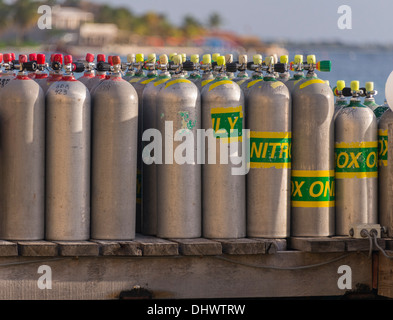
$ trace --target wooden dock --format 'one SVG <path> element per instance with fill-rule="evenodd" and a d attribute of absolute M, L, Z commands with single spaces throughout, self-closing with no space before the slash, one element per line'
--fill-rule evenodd
<path fill-rule="evenodd" d="M 355 239 L 347 237 L 268 239 L 251 238 L 233 239 L 163 239 L 138 234 L 133 241 L 0 241 L 0 299 L 46 299 L 53 300 L 66 299 L 81 300 L 86 299 L 153 298 L 157 299 L 210 298 L 268 298 L 291 297 L 342 297 L 362 291 L 393 299 L 393 260 L 384 256 L 381 250 L 372 245 L 371 251 L 369 239 Z M 351 269 L 351 281 L 348 288 L 340 289 L 338 283 L 343 274 L 339 269 L 341 265 Z M 378 240 L 378 244 L 388 254 L 393 255 L 393 239 L 383 238 Z M 45 273 L 39 267 L 46 266 Z M 42 277 L 46 279 L 42 288 Z"/>

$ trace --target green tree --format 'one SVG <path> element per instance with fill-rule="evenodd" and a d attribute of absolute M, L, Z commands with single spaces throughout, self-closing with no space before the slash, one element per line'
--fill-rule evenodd
<path fill-rule="evenodd" d="M 191 37 L 196 36 L 201 34 L 204 30 L 201 23 L 192 16 L 188 15 L 186 15 L 183 20 L 182 29 L 184 33 L 184 36 L 188 38 Z"/>
<path fill-rule="evenodd" d="M 222 24 L 222 20 L 221 16 L 217 13 L 213 13 L 209 16 L 208 21 L 208 27 L 212 29 L 219 29 Z"/>
<path fill-rule="evenodd" d="M 37 23 L 38 19 L 38 15 L 37 11 L 39 3 L 28 0 L 16 0 L 12 6 L 12 9 L 10 13 L 13 21 L 17 28 L 18 32 L 18 36 L 16 40 L 17 44 L 19 44 L 23 41 L 27 40 L 26 35 L 27 31 Z"/>

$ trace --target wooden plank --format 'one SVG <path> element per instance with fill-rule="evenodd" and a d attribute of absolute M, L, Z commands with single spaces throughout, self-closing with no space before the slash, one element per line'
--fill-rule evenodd
<path fill-rule="evenodd" d="M 222 246 L 220 242 L 207 239 L 203 238 L 195 238 L 193 239 L 169 239 L 172 241 L 176 241 L 179 245 L 179 253 L 182 255 L 222 255 Z"/>
<path fill-rule="evenodd" d="M 308 252 L 344 252 L 346 249 L 345 241 L 338 239 L 327 237 L 316 238 L 310 237 L 290 237 L 289 240 L 289 248 L 291 249 L 303 251 Z"/>
<path fill-rule="evenodd" d="M 370 241 L 367 237 L 367 239 L 359 239 L 349 238 L 345 240 L 346 247 L 346 251 L 369 251 L 370 249 Z M 376 240 L 378 241 L 377 242 L 380 247 L 385 248 L 385 240 L 381 238 Z M 372 250 L 377 251 L 379 249 L 375 246 L 374 242 L 374 238 L 372 241 L 371 247 L 372 245 Z"/>
<path fill-rule="evenodd" d="M 385 243 L 385 248 L 388 250 L 393 250 L 393 239 L 391 238 L 383 238 Z"/>
<path fill-rule="evenodd" d="M 371 259 L 363 253 L 311 253 L 287 250 L 272 254 L 196 256 L 122 257 L 111 256 L 83 257 L 77 259 L 61 257 L 39 259 L 32 257 L 0 257 L 0 288 L 0 300 L 19 300 L 24 299 L 37 300 L 83 300 L 118 299 L 122 291 L 138 286 L 151 292 L 153 299 L 193 299 L 258 298 L 287 297 L 343 296 L 348 290 L 338 288 L 338 279 L 343 275 L 337 272 L 340 266 L 347 265 L 352 269 L 352 284 L 354 291 L 359 283 L 364 287 L 372 288 L 372 278 Z M 42 263 L 52 268 L 52 289 L 43 291 L 37 285 L 37 281 L 42 275 L 36 271 Z M 392 281 L 392 261 L 389 260 L 388 280 Z"/>
<path fill-rule="evenodd" d="M 62 256 L 98 256 L 99 254 L 99 246 L 97 243 L 88 241 L 55 241 L 58 245 L 59 251 L 59 255 Z"/>
<path fill-rule="evenodd" d="M 212 240 L 220 242 L 222 246 L 222 252 L 228 254 L 238 255 L 251 254 L 266 254 L 266 243 L 262 241 L 258 241 L 250 238 L 240 238 L 238 239 L 212 239 Z"/>
<path fill-rule="evenodd" d="M 267 254 L 274 254 L 280 251 L 284 251 L 287 250 L 287 240 L 285 239 L 278 239 L 258 238 L 249 238 L 256 241 L 260 241 L 265 243 L 265 250 Z"/>
<path fill-rule="evenodd" d="M 385 253 L 392 258 L 385 257 L 383 253 L 379 251 L 378 263 L 379 267 L 378 268 L 378 295 L 390 298 L 393 298 L 393 276 L 392 278 L 393 270 L 393 251 L 389 250 L 386 250 Z"/>
<path fill-rule="evenodd" d="M 12 242 L 3 240 L 0 240 L 0 256 L 4 256 L 2 257 L 9 256 L 18 256 L 18 248 L 17 243 Z"/>
<path fill-rule="evenodd" d="M 142 256 L 170 256 L 179 254 L 179 247 L 178 243 L 171 241 L 159 238 L 152 236 L 148 236 L 137 234 L 135 238 L 135 242 L 139 243 L 142 251 Z"/>
<path fill-rule="evenodd" d="M 24 256 L 57 256 L 58 254 L 58 246 L 56 243 L 47 241 L 18 241 L 17 244 L 18 245 L 19 255 Z"/>
<path fill-rule="evenodd" d="M 117 241 L 97 240 L 93 240 L 98 244 L 100 248 L 100 254 L 104 256 L 142 256 L 142 251 L 139 243 L 132 241 Z"/>

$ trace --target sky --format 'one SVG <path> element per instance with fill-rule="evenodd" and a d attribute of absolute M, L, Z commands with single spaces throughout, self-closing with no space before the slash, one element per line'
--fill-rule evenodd
<path fill-rule="evenodd" d="M 356 43 L 385 44 L 393 44 L 393 0 L 299 0 L 295 1 L 285 0 L 202 0 L 197 1 L 177 0 L 113 0 L 109 2 L 113 6 L 123 6 L 128 8 L 135 14 L 142 14 L 149 11 L 153 11 L 165 14 L 173 24 L 180 25 L 184 16 L 190 14 L 205 24 L 210 14 L 217 12 L 223 20 L 222 29 L 233 31 L 240 35 L 255 35 L 266 41 L 279 41 L 283 40 L 304 41 L 339 41 L 350 44 Z M 346 11 L 338 12 L 338 8 L 343 5 L 350 7 L 350 12 Z M 348 28 L 339 28 L 338 23 L 340 16 L 342 21 Z M 96 3 L 108 3 L 108 0 L 89 0 Z M 351 14 L 351 20 L 343 19 Z"/>

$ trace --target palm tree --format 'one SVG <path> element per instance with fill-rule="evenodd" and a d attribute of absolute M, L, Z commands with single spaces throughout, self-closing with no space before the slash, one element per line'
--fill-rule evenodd
<path fill-rule="evenodd" d="M 222 24 L 222 20 L 221 16 L 217 13 L 213 13 L 209 16 L 208 20 L 208 24 L 209 28 L 214 29 L 218 29 Z"/>
<path fill-rule="evenodd" d="M 38 4 L 33 2 L 30 0 L 16 0 L 12 6 L 11 17 L 18 30 L 18 36 L 16 40 L 18 44 L 19 43 L 26 40 L 26 32 L 37 23 L 39 17 L 37 12 Z"/>

